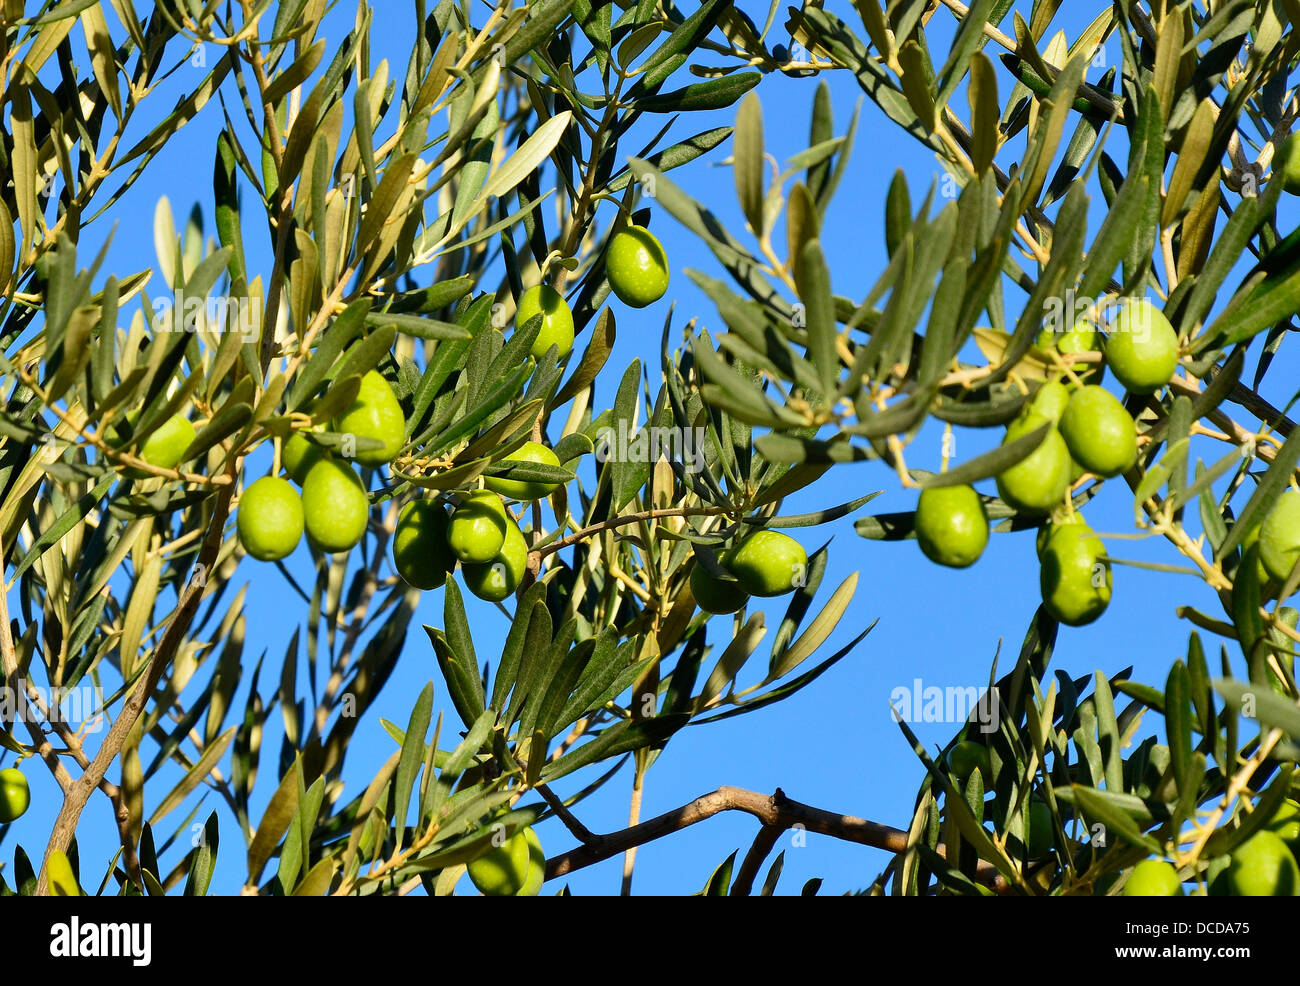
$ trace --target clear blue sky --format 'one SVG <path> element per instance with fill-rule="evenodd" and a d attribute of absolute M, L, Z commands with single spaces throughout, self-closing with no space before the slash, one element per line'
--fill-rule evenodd
<path fill-rule="evenodd" d="M 877 617 L 880 623 L 851 656 L 795 697 L 759 713 L 678 733 L 648 775 L 641 817 L 648 818 L 726 783 L 768 793 L 779 785 L 792 799 L 904 828 L 923 772 L 889 713 L 888 696 L 897 687 L 985 685 L 993 655 L 1002 642 L 1002 669 L 1009 668 L 1039 598 L 1032 533 L 996 536 L 975 568 L 957 572 L 929 564 L 913 542 L 881 543 L 858 538 L 850 518 L 799 534 L 809 549 L 833 536 L 821 600 L 852 571 L 861 573 L 857 597 L 823 653 L 829 654 Z M 1214 595 L 1196 579 L 1116 566 L 1114 599 L 1105 617 L 1086 629 L 1062 629 L 1052 666 L 1076 677 L 1100 668 L 1111 674 L 1132 663 L 1136 678 L 1161 685 L 1170 663 L 1184 653 L 1189 626 L 1174 615 L 1180 603 L 1218 613 Z M 860 298 L 884 267 L 883 203 L 890 178 L 901 167 L 917 203 L 944 173 L 932 154 L 888 121 L 867 99 L 850 167 L 822 231 L 837 293 Z M 152 219 L 156 197 L 167 194 L 179 222 L 197 201 L 212 235 L 211 159 L 221 113 L 215 102 L 171 144 L 112 213 L 118 223 L 106 269 L 121 274 L 154 264 Z M 436 680 L 438 707 L 456 724 L 421 623 L 441 624 L 442 590 L 426 593 L 396 672 L 349 747 L 346 799 L 359 791 L 394 748 L 378 717 L 405 724 L 413 697 L 427 680 Z M 727 854 L 747 848 L 758 827 L 748 815 L 719 816 L 639 851 L 635 891 L 673 895 L 697 891 Z M 250 585 L 244 681 L 233 705 L 241 709 L 251 665 L 265 648 L 270 679 L 304 609 L 273 567 L 248 561 L 236 576 Z M 888 860 L 883 853 L 810 834 L 802 846 L 783 838 L 777 848 L 786 850 L 782 891 L 795 893 L 807 878 L 824 878 L 823 894 L 865 889 Z M 910 509 L 915 497 L 880 463 L 839 467 L 783 507 L 788 513 L 828 506 L 876 489 L 884 492 L 860 513 Z M 694 315 L 715 334 L 722 329 L 716 311 L 683 274 L 688 267 L 726 278 L 709 251 L 665 213 L 656 212 L 651 225 L 670 252 L 678 328 Z M 782 160 L 807 146 L 807 122 L 816 81 L 773 75 L 761 83 L 768 149 Z M 636 357 L 655 368 L 666 300 L 642 313 L 618 309 L 620 336 L 595 406 L 609 406 L 623 366 Z M 725 147 L 671 176 L 738 233 L 743 230 Z M 28 764 L 36 805 L 6 836 L 0 856 L 10 861 L 15 840 L 38 856 L 54 815 L 58 790 L 40 764 Z M 576 810 L 593 831 L 611 831 L 625 825 L 631 767 Z M 1102 533 L 1133 531 L 1132 497 L 1118 480 L 1086 510 L 1091 525 Z M 98 861 L 113 853 L 117 838 L 106 799 L 96 797 L 84 814 L 79 836 L 85 856 Z M 235 892 L 244 878 L 243 853 L 233 820 L 223 814 L 223 845 L 214 892 Z M 479 658 L 496 656 L 507 625 L 495 608 L 469 598 Z M 391 75 L 405 71 L 409 18 L 375 30 L 373 59 L 389 58 Z M 622 859 L 614 859 L 567 878 L 574 894 L 617 893 Z M 839 135 L 863 95 L 848 72 L 828 72 Z M 278 710 L 268 718 L 256 804 L 270 795 L 281 731 Z M 1111 541 L 1110 552 L 1120 557 L 1177 563 L 1181 559 L 1166 542 Z M 938 468 L 941 431 L 930 425 L 909 452 L 910 466 Z M 1279 387 L 1295 377 L 1295 360 L 1283 349 L 1264 394 L 1281 406 L 1292 396 Z M 676 138 L 733 121 L 734 110 L 685 116 L 672 131 Z M 1073 37 L 1102 4 L 1067 4 L 1055 23 Z M 984 451 L 1001 433 L 961 431 L 957 436 L 958 461 Z M 268 257 L 262 228 L 246 214 L 243 229 L 254 270 Z M 943 744 L 959 726 L 955 722 L 913 726 L 926 744 Z M 575 844 L 556 821 L 540 828 L 549 855 Z M 952 18 L 944 9 L 934 15 L 931 44 L 940 59 Z M 353 13 L 340 7 L 323 33 L 335 43 Z M 109 229 L 102 221 L 85 236 L 87 256 Z M 1011 288 L 1006 305 L 1013 320 L 1024 297 Z M 1226 449 L 1213 443 L 1193 450 L 1211 461 Z M 852 24 L 860 24 L 848 3 L 828 3 Z M 711 631 L 717 654 L 727 629 L 720 619 Z M 767 4 L 741 3 L 761 25 Z M 180 70 L 178 84 L 193 86 L 200 69 Z M 585 773 L 558 785 L 562 794 L 579 788 Z M 1114 135 L 1112 157 L 1124 161 L 1123 135 Z M 197 794 L 168 819 L 174 825 L 189 812 Z M 1101 221 L 1096 193 L 1088 240 Z M 306 572 L 308 556 L 302 548 L 291 564 Z M 1113 38 L 1106 49 L 1109 63 L 1121 58 Z M 1284 229 L 1295 221 L 1295 207 L 1286 202 Z M 776 600 L 768 624 L 778 621 L 785 602 Z M 789 40 L 777 23 L 769 42 Z M 642 136 L 663 122 L 656 118 L 640 126 Z M 999 63 L 1001 92 L 1011 84 Z M 640 145 L 634 135 L 624 145 L 630 154 Z M 952 103 L 966 116 L 964 93 Z M 199 820 L 219 801 L 210 795 Z"/>

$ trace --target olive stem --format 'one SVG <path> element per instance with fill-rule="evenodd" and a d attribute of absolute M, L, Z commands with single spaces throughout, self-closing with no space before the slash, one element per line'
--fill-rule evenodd
<path fill-rule="evenodd" d="M 1279 728 L 1273 728 L 1266 737 L 1262 739 L 1254 755 L 1248 759 L 1233 777 L 1219 803 L 1203 824 L 1199 826 L 1196 838 L 1190 849 L 1178 859 L 1179 867 L 1195 863 L 1210 838 L 1217 829 L 1219 823 L 1227 809 L 1247 787 L 1255 772 L 1268 756 L 1284 734 Z"/>

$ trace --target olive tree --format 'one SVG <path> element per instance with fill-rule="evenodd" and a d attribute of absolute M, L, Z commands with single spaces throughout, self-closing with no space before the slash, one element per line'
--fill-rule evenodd
<path fill-rule="evenodd" d="M 731 809 L 756 817 L 758 837 L 699 881 L 706 894 L 774 893 L 782 868 L 776 839 L 794 825 L 892 853 L 871 893 L 1117 893 L 1146 856 L 1172 860 L 1181 881 L 1210 889 L 1289 797 L 1300 722 L 1287 611 L 1300 535 L 1277 522 L 1300 455 L 1288 418 L 1262 395 L 1269 365 L 1300 305 L 1298 247 L 1275 226 L 1294 100 L 1285 83 L 1300 46 L 1293 1 L 1105 6 L 1079 38 L 1044 37 L 1061 2 L 857 1 L 853 24 L 813 3 L 760 25 L 733 5 L 538 0 L 523 7 L 416 3 L 402 71 L 371 58 L 377 10 L 362 1 L 344 31 L 324 31 L 325 0 L 229 5 L 161 2 L 142 21 L 132 2 L 4 5 L 7 185 L 0 196 L 0 354 L 6 404 L 0 423 L 0 657 L 11 697 L 0 740 L 29 769 L 48 768 L 64 796 L 37 862 L 16 846 L 8 893 L 206 894 L 218 865 L 240 874 L 248 894 L 452 894 L 466 869 L 495 859 L 540 819 L 556 818 L 577 845 L 542 862 L 548 891 L 576 869 L 624 853 L 626 890 L 635 847 Z M 858 577 L 823 587 L 828 548 L 807 554 L 780 533 L 853 515 L 875 494 L 793 515 L 781 506 L 845 464 L 880 459 L 879 481 L 933 494 L 996 478 L 999 493 L 961 494 L 972 523 L 999 536 L 1043 528 L 1044 594 L 1011 672 L 995 676 L 980 714 L 933 754 L 899 721 L 924 770 L 913 817 L 893 825 L 726 786 L 665 816 L 639 821 L 642 780 L 679 729 L 758 711 L 812 684 L 861 643 L 871 623 L 830 654 L 825 645 L 852 605 Z M 1130 496 L 1137 526 L 1169 541 L 1171 571 L 1191 571 L 1220 593 L 1223 616 L 1183 610 L 1196 629 L 1165 682 L 1140 684 L 1124 668 L 1046 675 L 1057 634 L 1105 608 L 1116 549 L 1087 547 L 1086 613 L 1061 603 L 1055 538 L 1094 496 Z M 887 265 L 863 296 L 841 296 L 819 236 L 857 138 L 858 116 L 837 132 L 826 78 L 854 80 L 874 103 L 872 125 L 896 126 L 935 152 L 957 194 L 916 207 L 901 173 L 883 205 Z M 200 117 L 213 120 L 211 236 L 196 213 L 180 232 L 165 199 L 154 214 L 157 260 L 137 273 L 102 274 L 112 241 L 87 264 L 79 233 L 146 175 L 170 140 Z M 1119 388 L 1132 434 L 1115 470 L 1094 462 L 1062 414 L 1041 413 L 1055 384 L 1070 400 L 1108 369 L 1129 381 L 1107 312 L 1152 296 L 1176 337 L 1176 360 L 1154 387 Z M 759 81 L 776 72 L 809 78 L 808 149 L 769 168 Z M 681 229 L 707 244 L 719 267 L 688 274 L 717 308 L 679 321 L 651 247 Z M 1002 445 L 933 474 L 907 465 L 908 447 L 930 420 L 966 430 L 1011 426 Z M 746 231 L 732 231 L 668 175 L 705 154 L 730 162 Z M 267 655 L 239 580 L 274 581 L 299 600 L 287 649 Z M 858 518 L 863 539 L 911 539 L 945 562 L 949 507 Z M 405 646 L 434 656 L 439 672 L 395 724 L 373 710 Z M 1046 508 L 1005 492 L 1058 441 L 1081 465 Z M 582 824 L 583 801 L 633 762 L 630 827 L 598 835 Z M 663 319 L 659 365 L 608 366 L 620 316 Z M 497 539 L 481 561 L 439 525 L 469 518 L 481 492 L 506 494 Z M 77 853 L 76 834 L 92 798 L 110 802 L 121 850 L 106 860 Z M 94 734 L 71 727 L 57 697 L 90 686 L 112 725 Z M 464 588 L 497 602 L 503 643 L 490 654 L 466 613 Z M 211 52 L 200 82 L 167 108 L 156 92 L 196 51 Z M 359 729 L 392 735 L 385 763 L 348 760 Z M 366 434 L 361 409 L 393 399 L 399 435 Z M 442 592 L 440 626 L 411 627 L 422 591 Z M 691 128 L 691 112 L 734 107 L 734 127 Z M 1084 69 L 1108 41 L 1124 56 L 1091 85 Z M 365 496 L 357 535 L 330 539 L 353 499 Z M 517 564 L 496 553 L 515 529 L 527 550 Z M 946 16 L 951 46 L 932 51 L 927 34 Z M 1226 641 L 1212 677 L 1202 633 Z M 282 738 L 272 767 L 263 759 L 266 728 Z M 1265 340 L 1252 379 L 1244 368 L 1254 337 Z M 135 141 L 125 131 L 139 113 L 155 125 Z M 287 471 L 273 498 L 248 491 Z M 1166 735 L 1128 743 L 1155 719 Z M 1206 466 L 1191 449 L 1229 446 Z M 755 672 L 769 617 L 780 620 Z M 433 716 L 437 689 L 456 721 Z M 1105 221 L 1087 235 L 1098 192 Z M 324 492 L 322 462 L 342 478 Z"/>

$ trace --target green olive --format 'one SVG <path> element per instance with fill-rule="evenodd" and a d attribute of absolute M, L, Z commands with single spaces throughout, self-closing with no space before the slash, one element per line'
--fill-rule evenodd
<path fill-rule="evenodd" d="M 705 612 L 715 614 L 728 614 L 736 612 L 745 606 L 749 597 L 743 585 L 737 580 L 723 580 L 716 577 L 711 573 L 697 560 L 691 572 L 690 583 L 692 595 L 699 608 Z"/>
<path fill-rule="evenodd" d="M 1265 828 L 1282 839 L 1292 851 L 1293 855 L 1300 854 L 1300 803 L 1292 799 L 1286 799 L 1267 824 Z"/>
<path fill-rule="evenodd" d="M 519 585 L 527 571 L 528 551 L 527 543 L 521 531 L 513 521 L 508 521 L 502 545 L 495 557 L 484 563 L 466 563 L 461 567 L 466 586 L 475 596 L 493 602 L 500 602 L 512 594 Z"/>
<path fill-rule="evenodd" d="M 1039 859 L 1051 852 L 1055 844 L 1051 811 L 1047 803 L 1036 797 L 1032 797 L 1029 803 L 1029 809 L 1025 818 L 1028 828 L 1028 834 L 1026 842 L 1027 858 L 1033 860 Z"/>
<path fill-rule="evenodd" d="M 16 768 L 0 769 L 0 824 L 8 824 L 20 817 L 26 812 L 30 804 L 30 789 L 26 778 L 22 771 Z"/>
<path fill-rule="evenodd" d="M 1300 868 L 1287 845 L 1278 835 L 1266 830 L 1261 830 L 1252 835 L 1230 852 L 1231 860 L 1227 870 L 1227 883 L 1231 896 L 1274 896 L 1291 897 L 1300 896 Z"/>
<path fill-rule="evenodd" d="M 528 881 L 530 857 L 528 841 L 522 830 L 497 845 L 493 845 L 483 854 L 468 864 L 468 874 L 475 887 L 486 896 L 513 896 L 519 894 Z"/>
<path fill-rule="evenodd" d="M 805 550 L 795 539 L 776 531 L 760 530 L 749 536 L 723 558 L 723 567 L 730 571 L 751 595 L 769 597 L 784 594 L 803 584 L 806 578 L 808 560 Z"/>
<path fill-rule="evenodd" d="M 1283 189 L 1291 194 L 1300 195 L 1300 139 L 1291 136 L 1280 148 L 1275 159 L 1274 173 L 1275 177 L 1280 173 L 1283 181 Z"/>
<path fill-rule="evenodd" d="M 1165 386 L 1177 368 L 1179 347 L 1177 335 L 1167 317 L 1149 301 L 1129 299 L 1124 302 L 1111 320 L 1105 346 L 1106 361 L 1120 383 L 1129 391 L 1136 394 L 1151 394 Z"/>
<path fill-rule="evenodd" d="M 1069 526 L 1081 526 L 1087 534 L 1091 534 L 1081 513 L 1073 512 L 1061 519 L 1050 522 L 1040 527 L 1036 540 L 1037 556 L 1041 562 L 1044 549 L 1049 539 L 1062 528 Z"/>
<path fill-rule="evenodd" d="M 1288 489 L 1276 502 L 1259 528 L 1259 552 L 1261 563 L 1269 575 L 1280 582 L 1287 580 L 1300 557 L 1300 492 Z"/>
<path fill-rule="evenodd" d="M 1173 865 L 1166 861 L 1157 859 L 1147 859 L 1137 864 L 1129 874 L 1122 889 L 1123 896 L 1155 897 L 1169 897 L 1184 896 L 1184 891 L 1176 869 Z"/>
<path fill-rule="evenodd" d="M 980 770 L 986 785 L 992 776 L 991 760 L 988 747 L 970 740 L 962 740 L 950 749 L 946 758 L 950 770 L 962 781 L 966 781 L 975 770 Z"/>
<path fill-rule="evenodd" d="M 465 496 L 453 513 L 448 528 L 448 543 L 456 557 L 464 564 L 482 564 L 492 561 L 501 550 L 509 522 L 504 505 L 499 495 L 494 492 L 480 490 Z"/>
<path fill-rule="evenodd" d="M 305 524 L 303 501 L 296 490 L 282 477 L 264 476 L 248 486 L 239 501 L 236 524 L 242 545 L 249 556 L 262 561 L 275 561 L 290 555 L 301 540 Z"/>
<path fill-rule="evenodd" d="M 1070 397 L 1069 389 L 1062 383 L 1058 381 L 1047 381 L 1041 385 L 1030 402 L 1029 407 L 1035 412 L 1049 419 L 1054 423 L 1059 422 L 1068 404 Z"/>
<path fill-rule="evenodd" d="M 537 896 L 540 892 L 545 876 L 546 859 L 538 836 L 533 828 L 529 827 L 524 830 L 529 849 L 529 857 L 528 878 L 515 896 Z"/>
<path fill-rule="evenodd" d="M 377 467 L 392 460 L 405 442 L 406 424 L 402 409 L 389 383 L 378 371 L 372 370 L 362 376 L 359 390 L 353 404 L 335 420 L 333 430 L 341 434 L 376 440 L 382 443 L 382 447 L 356 450 L 355 460 L 364 466 Z"/>
<path fill-rule="evenodd" d="M 629 224 L 611 238 L 606 256 L 606 275 L 612 291 L 623 303 L 636 308 L 646 307 L 658 300 L 665 294 L 669 281 L 668 259 L 661 243 L 647 228 Z"/>
<path fill-rule="evenodd" d="M 921 491 L 915 516 L 915 529 L 920 548 L 929 559 L 939 564 L 956 568 L 968 567 L 978 559 L 987 545 L 990 532 L 982 499 L 969 484 L 944 487 L 930 487 Z"/>
<path fill-rule="evenodd" d="M 196 434 L 193 424 L 178 413 L 170 418 L 146 437 L 139 451 L 139 457 L 155 467 L 166 469 L 174 469 L 181 463 L 185 452 L 194 440 Z"/>
<path fill-rule="evenodd" d="M 312 466 L 328 454 L 324 448 L 306 437 L 301 431 L 295 431 L 284 444 L 281 455 L 281 463 L 292 480 L 301 486 Z M 323 430 L 323 426 L 319 425 L 311 430 L 318 431 Z"/>
<path fill-rule="evenodd" d="M 1067 446 L 1056 428 L 1050 426 L 1038 447 L 1025 458 L 1001 472 L 996 478 L 999 495 L 1017 511 L 1033 514 L 1046 513 L 1062 502 L 1069 486 L 1072 461 Z M 1035 431 L 1045 424 L 1051 425 L 1051 419 L 1031 410 L 1016 419 L 1008 428 L 1003 443 L 1008 444 Z"/>
<path fill-rule="evenodd" d="M 369 517 L 369 499 L 359 477 L 348 463 L 328 457 L 317 462 L 307 474 L 302 487 L 302 501 L 306 532 L 311 543 L 324 552 L 333 553 L 348 551 L 360 541 L 365 534 Z"/>
<path fill-rule="evenodd" d="M 429 590 L 437 588 L 444 584 L 448 573 L 454 567 L 456 560 L 447 542 L 448 513 L 435 500 L 421 499 L 406 504 L 399 513 L 393 541 L 393 555 L 395 567 L 404 581 L 415 588 Z"/>
<path fill-rule="evenodd" d="M 492 476 L 484 478 L 484 486 L 508 498 L 523 502 L 532 502 L 550 494 L 559 484 L 537 481 L 519 480 L 496 476 Z M 518 449 L 503 458 L 501 462 L 521 462 L 560 467 L 559 460 L 551 449 L 535 441 L 527 441 Z"/>
<path fill-rule="evenodd" d="M 523 326 L 531 317 L 542 315 L 541 327 L 530 348 L 531 355 L 536 359 L 541 359 L 552 346 L 557 347 L 559 357 L 563 358 L 572 350 L 575 336 L 574 323 L 571 310 L 562 295 L 548 284 L 540 284 L 527 289 L 520 298 L 517 308 L 516 325 Z"/>
<path fill-rule="evenodd" d="M 1048 537 L 1042 555 L 1040 573 L 1040 588 L 1045 607 L 1054 618 L 1069 626 L 1083 626 L 1096 620 L 1107 608 L 1111 595 L 1111 574 L 1109 562 L 1102 560 L 1104 546 L 1086 525 L 1065 525 Z"/>
<path fill-rule="evenodd" d="M 1137 453 L 1135 424 L 1133 418 L 1115 396 L 1100 386 L 1088 385 L 1077 390 L 1070 398 L 1058 427 L 1073 460 L 1098 477 L 1112 477 L 1127 471 L 1135 462 Z"/>

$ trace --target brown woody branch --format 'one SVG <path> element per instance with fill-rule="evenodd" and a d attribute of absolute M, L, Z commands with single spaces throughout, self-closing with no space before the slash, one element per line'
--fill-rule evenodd
<path fill-rule="evenodd" d="M 756 817 L 771 834 L 769 838 L 762 835 L 743 863 L 740 874 L 752 886 L 754 873 L 781 833 L 797 826 L 812 832 L 898 854 L 908 850 L 908 835 L 905 831 L 856 817 L 823 810 L 790 799 L 778 788 L 771 796 L 730 786 L 724 786 L 681 807 L 615 833 L 596 835 L 574 850 L 548 860 L 545 879 L 551 880 L 603 861 L 634 847 L 648 843 L 729 810 L 741 811 Z M 1000 892 L 1008 890 L 1005 881 L 991 864 L 981 861 L 976 872 L 976 880 Z M 944 856 L 944 846 L 938 845 L 935 851 Z"/>

